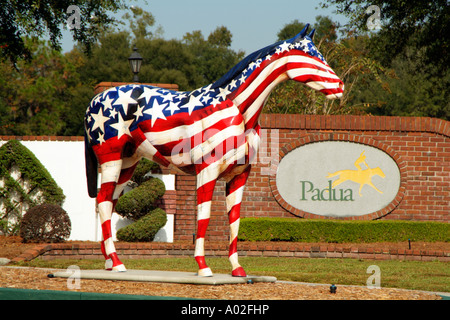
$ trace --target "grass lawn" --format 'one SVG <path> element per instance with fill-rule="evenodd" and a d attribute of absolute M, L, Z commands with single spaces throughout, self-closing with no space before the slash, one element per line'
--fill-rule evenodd
<path fill-rule="evenodd" d="M 380 268 L 381 287 L 410 289 L 443 292 L 450 292 L 450 263 L 432 261 L 428 262 L 392 260 L 388 261 L 349 259 L 307 259 L 259 257 L 241 257 L 240 262 L 249 275 L 266 275 L 275 276 L 279 280 L 329 284 L 354 285 L 365 286 L 368 278 L 373 274 L 367 272 L 368 266 L 375 265 Z M 122 260 L 128 269 L 187 271 L 196 272 L 197 268 L 195 260 L 189 257 L 181 258 L 163 258 L 143 260 Z M 25 266 L 59 268 L 66 268 L 71 265 L 76 265 L 83 269 L 101 269 L 105 266 L 103 260 L 59 260 L 45 261 L 37 259 L 30 262 L 23 262 L 19 264 Z M 214 273 L 231 273 L 230 266 L 227 258 L 207 258 L 207 262 Z"/>

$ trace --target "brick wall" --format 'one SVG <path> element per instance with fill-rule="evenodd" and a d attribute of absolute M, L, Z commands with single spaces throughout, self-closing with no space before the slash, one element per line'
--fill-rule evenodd
<path fill-rule="evenodd" d="M 441 261 L 450 263 L 450 253 L 442 250 L 398 249 L 384 249 L 368 247 L 348 246 L 340 244 L 332 244 L 317 246 L 300 243 L 279 244 L 275 243 L 255 243 L 245 242 L 240 244 L 239 257 L 284 257 L 307 258 L 345 258 L 379 260 Z M 38 257 L 43 260 L 66 259 L 103 259 L 99 243 L 58 243 L 56 244 L 39 244 L 14 258 L 12 262 L 30 261 Z M 116 244 L 117 254 L 124 259 L 152 259 L 156 257 L 167 257 L 194 256 L 195 245 L 181 242 L 172 244 L 154 242 L 150 243 L 119 243 Z M 214 243 L 206 242 L 205 247 L 206 257 L 228 257 L 228 243 Z"/>
<path fill-rule="evenodd" d="M 113 87 L 130 84 L 129 82 L 101 82 L 95 86 L 94 90 L 94 94 L 97 94 Z M 170 84 L 150 83 L 141 83 L 139 84 L 154 86 L 165 89 L 177 91 L 179 89 L 178 85 L 174 84 Z"/>
<path fill-rule="evenodd" d="M 276 159 L 281 158 L 292 149 L 308 143 L 328 140 L 349 141 L 369 145 L 382 150 L 392 157 L 400 168 L 401 182 L 399 191 L 395 199 L 384 209 L 362 217 L 364 219 L 389 219 L 449 221 L 450 203 L 450 122 L 432 118 L 404 117 L 342 116 L 288 115 L 275 115 L 263 114 L 260 120 L 261 126 L 265 134 L 260 152 L 267 152 L 275 144 L 279 149 Z M 277 162 L 269 158 L 260 157 L 252 167 L 252 172 L 247 183 L 241 207 L 241 217 L 289 217 L 318 218 L 322 217 L 298 211 L 287 205 L 277 192 L 274 181 Z M 176 191 L 165 195 L 161 205 L 169 212 L 175 214 L 174 240 L 191 240 L 196 230 L 196 210 L 195 177 L 181 174 L 176 175 Z M 215 241 L 228 240 L 228 226 L 225 201 L 225 182 L 219 181 L 216 185 L 212 206 L 211 219 L 207 234 L 208 239 Z M 102 82 L 95 89 L 96 93 L 124 83 Z M 178 90 L 175 84 L 156 84 L 167 89 Z"/>
<path fill-rule="evenodd" d="M 80 141 L 84 141 L 84 137 L 78 136 L 0 136 L 0 141 L 18 140 L 21 141 L 54 141 L 69 142 Z"/>
<path fill-rule="evenodd" d="M 265 114 L 261 116 L 261 128 L 266 130 L 266 142 L 262 145 L 268 147 L 274 142 L 279 144 L 280 157 L 297 147 L 307 143 L 331 140 L 348 141 L 365 144 L 385 151 L 396 161 L 401 173 L 401 184 L 399 193 L 395 201 L 375 215 L 369 215 L 370 219 L 428 220 L 449 222 L 450 207 L 450 122 L 431 118 L 399 117 L 345 116 L 283 115 L 271 115 Z M 294 210 L 287 210 L 273 186 L 273 175 L 266 174 L 273 164 L 263 159 L 254 165 L 246 187 L 241 207 L 241 217 L 290 217 L 317 218 L 318 216 L 295 214 Z M 178 174 L 176 178 L 176 193 L 175 240 L 191 240 L 196 227 L 196 210 L 195 177 Z M 211 218 L 207 234 L 208 239 L 212 241 L 222 241 L 228 238 L 228 226 L 225 201 L 225 183 L 221 181 L 217 183 L 213 199 Z M 278 141 L 271 141 L 275 129 L 278 134 Z"/>

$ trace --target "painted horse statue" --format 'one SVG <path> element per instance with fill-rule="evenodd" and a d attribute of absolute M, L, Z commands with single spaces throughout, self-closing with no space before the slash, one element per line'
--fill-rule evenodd
<path fill-rule="evenodd" d="M 194 255 L 199 267 L 198 276 L 213 276 L 205 261 L 204 240 L 209 221 L 213 192 L 217 179 L 224 179 L 226 183 L 226 203 L 230 226 L 229 259 L 231 263 L 233 276 L 246 276 L 244 269 L 238 264 L 237 239 L 240 217 L 240 205 L 253 158 L 257 153 L 260 140 L 260 128 L 258 120 L 264 104 L 273 88 L 278 84 L 289 79 L 303 83 L 333 99 L 342 97 L 344 85 L 319 52 L 312 41 L 314 30 L 308 34 L 308 25 L 292 39 L 279 42 L 250 54 L 220 79 L 214 83 L 190 92 L 176 92 L 148 85 L 132 84 L 112 88 L 99 94 L 91 101 L 85 116 L 85 135 L 86 169 L 89 195 L 97 198 L 103 237 L 101 244 L 106 269 L 116 271 L 127 271 L 116 252 L 111 233 L 111 216 L 117 201 L 140 159 L 144 157 L 164 166 L 197 175 L 197 232 Z M 97 191 L 98 163 L 101 168 L 101 187 Z"/>

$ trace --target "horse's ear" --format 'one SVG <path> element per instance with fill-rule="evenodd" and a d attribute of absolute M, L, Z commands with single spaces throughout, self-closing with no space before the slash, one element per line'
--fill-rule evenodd
<path fill-rule="evenodd" d="M 315 29 L 313 29 L 308 35 L 309 38 L 313 39 L 315 33 Z"/>
<path fill-rule="evenodd" d="M 297 42 L 298 41 L 305 36 L 307 32 L 310 25 L 311 24 L 307 23 L 300 33 L 296 36 L 294 42 Z"/>

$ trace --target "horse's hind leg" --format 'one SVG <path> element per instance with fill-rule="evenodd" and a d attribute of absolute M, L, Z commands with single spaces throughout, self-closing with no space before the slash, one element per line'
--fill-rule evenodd
<path fill-rule="evenodd" d="M 197 232 L 194 256 L 199 268 L 198 275 L 203 277 L 212 276 L 212 272 L 205 262 L 205 258 L 204 243 L 207 229 L 210 219 L 211 202 L 216 181 L 217 175 L 214 175 L 213 179 L 208 178 L 209 168 L 206 168 L 197 175 L 197 202 L 198 206 L 197 221 Z"/>
<path fill-rule="evenodd" d="M 232 266 L 232 276 L 239 277 L 246 277 L 246 274 L 244 270 L 240 265 L 238 261 L 237 244 L 237 239 L 239 230 L 240 216 L 240 208 L 245 184 L 250 172 L 250 165 L 244 172 L 236 176 L 226 184 L 226 203 L 230 226 L 230 237 L 229 256 L 229 260 Z"/>
<path fill-rule="evenodd" d="M 114 197 L 117 184 L 118 183 L 122 167 L 122 159 L 118 160 L 114 160 L 106 162 L 101 165 L 101 187 L 97 198 L 98 208 L 102 230 L 103 237 L 102 244 L 102 251 L 107 259 L 105 266 L 108 270 L 110 268 L 114 271 L 126 271 L 125 267 L 118 257 L 116 251 L 113 241 L 111 229 L 111 218 L 114 206 Z M 110 262 L 112 262 L 112 266 L 109 266 Z"/>

